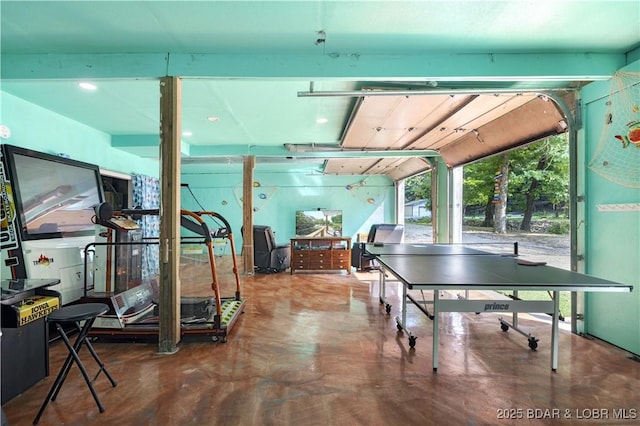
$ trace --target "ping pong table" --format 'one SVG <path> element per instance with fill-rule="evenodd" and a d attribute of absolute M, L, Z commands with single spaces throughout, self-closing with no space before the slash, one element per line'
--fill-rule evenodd
<path fill-rule="evenodd" d="M 410 244 L 395 243 L 391 244 L 367 243 L 365 246 L 365 251 L 374 258 L 383 255 L 415 255 L 438 256 L 467 255 L 496 255 L 493 253 L 476 249 L 460 244 L 426 244 L 422 243 Z M 391 306 L 385 299 L 386 281 L 383 275 L 380 281 L 379 291 L 380 303 L 386 305 L 386 312 L 390 314 Z M 515 242 L 512 250 L 504 255 L 518 256 L 518 244 Z M 431 319 L 431 314 L 425 312 Z M 468 296 L 468 290 L 465 295 Z M 416 304 L 418 303 L 412 300 Z"/>
<path fill-rule="evenodd" d="M 407 290 L 433 290 L 433 314 L 428 316 L 433 320 L 433 371 L 438 369 L 439 317 L 440 312 L 512 312 L 515 319 L 518 312 L 539 313 L 552 313 L 551 354 L 551 369 L 556 372 L 558 361 L 559 324 L 559 291 L 604 292 L 631 292 L 634 286 L 614 282 L 533 262 L 522 261 L 515 256 L 495 254 L 459 245 L 435 244 L 398 244 L 378 246 L 367 244 L 364 248 L 376 258 L 381 267 L 380 272 L 381 304 L 384 296 L 385 272 L 389 272 L 403 284 L 401 317 L 396 318 L 398 330 L 408 334 L 410 347 L 415 347 L 416 336 L 406 327 L 407 309 L 407 299 L 419 307 L 423 313 L 427 313 L 420 303 L 407 294 Z M 485 300 L 464 298 L 442 299 L 439 292 L 450 290 L 501 290 L 514 291 L 523 290 L 553 292 L 552 300 L 544 301 L 491 299 Z M 502 331 L 515 326 L 500 318 Z"/>

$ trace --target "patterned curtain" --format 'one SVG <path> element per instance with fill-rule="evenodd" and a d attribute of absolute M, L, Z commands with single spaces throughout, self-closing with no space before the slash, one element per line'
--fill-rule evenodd
<path fill-rule="evenodd" d="M 159 209 L 160 205 L 160 184 L 159 179 L 147 176 L 132 174 L 133 192 L 132 197 L 134 207 L 140 207 L 143 209 Z M 159 245 L 150 245 L 144 246 L 142 256 L 142 272 L 141 276 L 144 281 L 159 273 Z M 159 215 L 144 215 L 137 223 L 141 227 L 144 238 L 158 238 L 159 232 Z"/>

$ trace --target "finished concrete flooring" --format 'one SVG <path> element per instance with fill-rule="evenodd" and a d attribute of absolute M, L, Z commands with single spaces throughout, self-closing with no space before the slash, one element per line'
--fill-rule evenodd
<path fill-rule="evenodd" d="M 94 383 L 106 411 L 100 414 L 75 365 L 55 402 L 48 404 L 39 425 L 367 425 L 608 424 L 640 424 L 640 363 L 625 352 L 605 343 L 561 331 L 558 371 L 550 370 L 550 324 L 525 318 L 519 324 L 540 339 L 537 351 L 529 350 L 525 337 L 513 331 L 502 332 L 496 314 L 441 314 L 439 370 L 432 372 L 431 322 L 413 306 L 408 307 L 408 324 L 418 338 L 416 347 L 410 350 L 407 337 L 396 329 L 395 317 L 400 309 L 398 284 L 387 284 L 391 313 L 387 314 L 378 297 L 378 274 L 292 274 L 288 272 L 242 278 L 242 297 L 246 302 L 243 313 L 231 330 L 226 343 L 214 343 L 209 339 L 191 339 L 178 345 L 178 352 L 171 355 L 158 354 L 158 343 L 119 343 L 96 341 L 93 345 L 118 384 L 114 389 L 102 374 Z M 50 346 L 51 375 L 3 406 L 10 425 L 30 425 L 68 353 L 62 343 L 56 342 Z M 92 378 L 98 370 L 85 348 L 80 353 Z M 637 325 L 619 324 L 637 334 Z"/>

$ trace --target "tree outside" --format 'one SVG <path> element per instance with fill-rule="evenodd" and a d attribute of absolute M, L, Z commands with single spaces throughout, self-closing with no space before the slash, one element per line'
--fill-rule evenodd
<path fill-rule="evenodd" d="M 568 210 L 569 166 L 568 140 L 566 135 L 559 135 L 464 166 L 463 199 L 464 213 L 463 244 L 472 244 L 493 252 L 496 244 L 518 241 L 520 257 L 528 260 L 543 261 L 553 266 L 570 270 Z M 430 208 L 431 188 L 430 173 L 407 179 L 405 185 L 406 201 L 427 199 Z M 428 224 L 416 223 L 405 223 L 405 242 L 431 242 L 432 230 Z M 560 302 L 562 315 L 571 313 L 569 292 L 561 292 Z M 520 292 L 519 297 L 530 300 L 548 297 L 545 293 L 536 292 Z"/>
<path fill-rule="evenodd" d="M 568 138 L 566 134 L 561 134 L 464 166 L 463 197 L 463 209 L 464 225 L 491 228 L 493 232 L 503 234 L 509 231 L 539 232 L 560 235 L 568 235 L 569 225 L 567 202 L 569 198 L 569 163 Z M 427 173 L 407 179 L 405 186 L 405 202 L 427 199 L 427 208 L 431 208 L 431 175 Z"/>
<path fill-rule="evenodd" d="M 567 134 L 562 134 L 542 140 L 524 147 L 465 166 L 464 173 L 463 199 L 465 217 L 483 214 L 482 226 L 493 227 L 495 232 L 504 233 L 508 225 L 507 216 L 519 218 L 518 230 L 532 231 L 532 222 L 535 215 L 556 219 L 556 226 L 550 226 L 545 230 L 555 233 L 568 233 L 569 161 Z"/>

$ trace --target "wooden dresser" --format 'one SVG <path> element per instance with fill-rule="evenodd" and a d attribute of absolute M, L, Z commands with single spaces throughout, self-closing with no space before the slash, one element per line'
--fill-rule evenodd
<path fill-rule="evenodd" d="M 350 275 L 351 271 L 351 237 L 301 237 L 291 239 L 291 262 L 290 269 L 292 274 L 296 271 L 327 271 L 346 270 Z"/>

